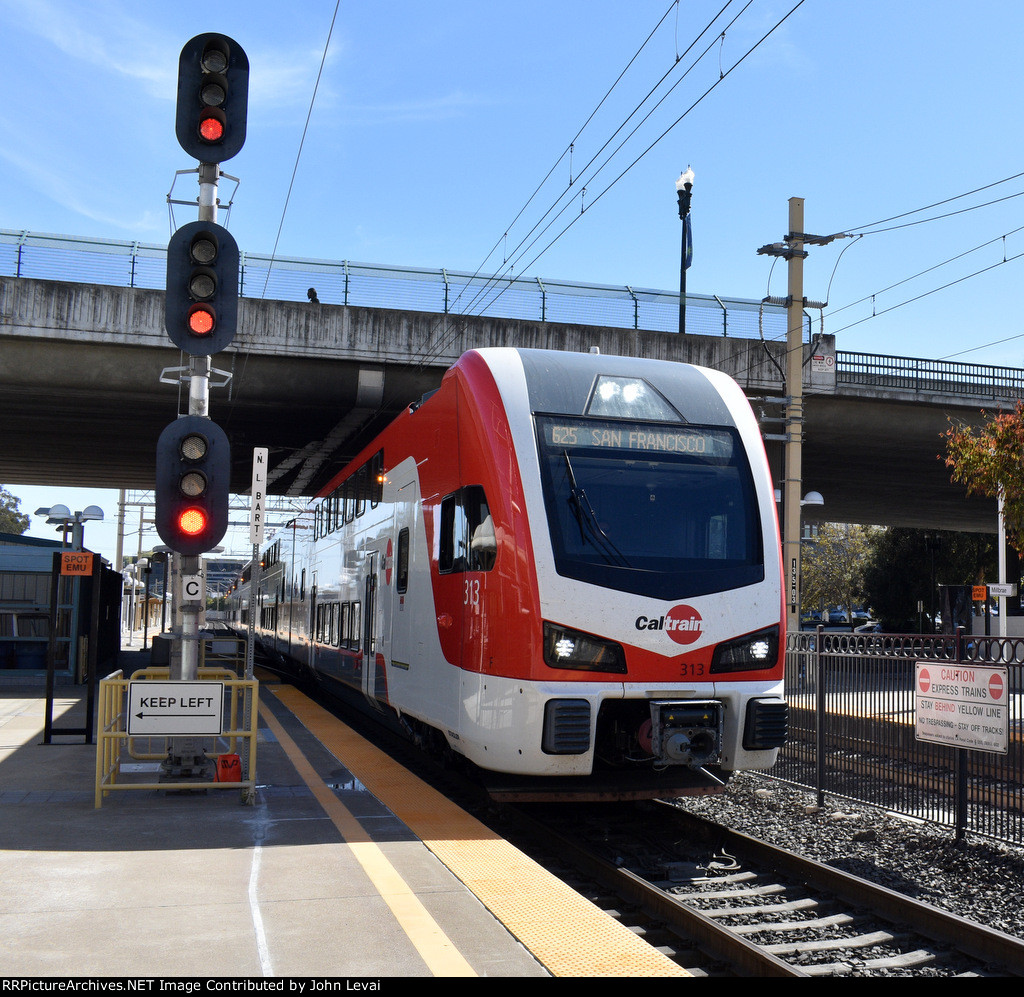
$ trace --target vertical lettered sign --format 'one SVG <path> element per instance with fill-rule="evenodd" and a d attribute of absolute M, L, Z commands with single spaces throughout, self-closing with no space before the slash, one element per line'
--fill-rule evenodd
<path fill-rule="evenodd" d="M 264 533 L 268 452 L 268 448 L 254 448 L 251 493 L 250 534 L 250 543 L 255 546 L 262 546 Z"/>

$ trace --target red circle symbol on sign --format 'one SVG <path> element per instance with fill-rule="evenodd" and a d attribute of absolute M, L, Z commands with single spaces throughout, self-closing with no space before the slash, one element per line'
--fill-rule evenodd
<path fill-rule="evenodd" d="M 927 693 L 930 688 L 930 676 L 927 669 L 922 669 L 919 674 L 919 688 L 922 693 Z"/>
<path fill-rule="evenodd" d="M 699 639 L 703 632 L 703 625 L 701 616 L 695 609 L 687 605 L 680 605 L 672 608 L 666 615 L 666 621 L 665 628 L 670 636 L 675 642 L 688 645 Z"/>
<path fill-rule="evenodd" d="M 995 673 L 990 678 L 988 684 L 989 693 L 992 699 L 997 701 L 1002 698 L 1004 690 L 1004 685 L 1002 677 L 999 673 Z"/>

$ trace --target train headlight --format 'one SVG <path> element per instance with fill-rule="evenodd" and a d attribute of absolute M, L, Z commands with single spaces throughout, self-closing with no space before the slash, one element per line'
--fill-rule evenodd
<path fill-rule="evenodd" d="M 553 668 L 621 673 L 625 674 L 627 670 L 624 651 L 621 645 L 575 630 L 544 621 L 543 629 L 544 659 L 546 664 Z"/>
<path fill-rule="evenodd" d="M 711 672 L 721 672 L 764 670 L 773 668 L 777 663 L 779 647 L 779 626 L 775 625 L 737 639 L 721 643 L 716 648 L 712 659 Z"/>

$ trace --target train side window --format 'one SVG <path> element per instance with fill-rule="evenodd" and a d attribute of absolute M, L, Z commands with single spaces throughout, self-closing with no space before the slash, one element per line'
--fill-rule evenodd
<path fill-rule="evenodd" d="M 369 479 L 369 470 L 368 465 L 362 465 L 355 474 L 355 518 L 361 517 L 365 513 Z"/>
<path fill-rule="evenodd" d="M 476 485 L 466 487 L 442 500 L 439 545 L 439 569 L 442 573 L 472 571 L 489 571 L 495 563 L 497 547 L 493 522 L 483 488 Z"/>
<path fill-rule="evenodd" d="M 383 451 L 379 451 L 370 459 L 370 470 L 369 479 L 371 508 L 376 508 L 382 499 L 383 495 L 384 472 L 383 463 Z"/>
<path fill-rule="evenodd" d="M 439 537 L 439 569 L 442 574 L 464 569 L 464 563 L 460 563 L 460 555 L 465 553 L 465 537 L 464 522 L 458 492 L 442 499 Z"/>
<path fill-rule="evenodd" d="M 349 635 L 348 642 L 351 649 L 358 649 L 360 646 L 359 629 L 361 614 L 361 602 L 352 602 L 349 622 Z"/>
<path fill-rule="evenodd" d="M 468 486 L 463 491 L 463 500 L 467 524 L 469 571 L 489 571 L 494 565 L 496 559 L 497 547 L 493 521 L 483 488 L 479 486 Z"/>
<path fill-rule="evenodd" d="M 410 531 L 407 527 L 399 531 L 396 558 L 396 584 L 397 592 L 401 594 L 408 591 L 410 539 Z"/>

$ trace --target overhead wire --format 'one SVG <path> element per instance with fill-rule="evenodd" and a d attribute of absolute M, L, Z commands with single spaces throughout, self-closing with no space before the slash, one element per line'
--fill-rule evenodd
<path fill-rule="evenodd" d="M 263 293 L 265 297 L 269 281 L 270 273 L 273 266 L 296 178 L 303 149 L 314 107 L 341 1 L 336 2 L 313 89 L 289 184 L 284 203 L 271 257 L 268 264 Z"/>
<path fill-rule="evenodd" d="M 571 156 L 576 142 L 640 55 L 656 33 L 673 7 L 678 8 L 679 0 L 673 0 L 657 23 L 577 131 L 564 150 L 556 159 L 548 171 L 505 229 L 504 235 L 496 241 L 474 273 L 474 277 L 478 275 L 497 248 L 527 209 L 564 159 L 567 153 Z M 570 164 L 570 188 L 573 184 L 571 165 Z"/>
<path fill-rule="evenodd" d="M 930 204 L 925 206 L 875 221 L 866 225 L 856 226 L 841 230 L 843 232 L 851 232 L 867 234 L 873 234 L 864 230 L 874 229 L 878 226 L 923 212 L 981 192 L 1011 181 L 1024 177 L 1024 172 L 1022 172 L 982 186 L 974 189 Z M 882 229 L 881 231 L 889 231 L 892 229 Z M 922 222 L 936 219 L 927 219 Z M 939 217 L 948 217 L 944 215 Z"/>
<path fill-rule="evenodd" d="M 848 330 L 880 316 L 899 309 L 963 282 L 1024 258 L 1024 251 L 1007 257 L 1004 250 L 1003 259 L 897 303 L 835 330 L 834 335 Z M 1024 230 L 1024 226 L 1020 226 L 973 248 L 923 270 L 912 276 L 899 281 L 880 291 L 844 306 L 830 313 L 835 314 L 845 309 L 872 299 L 877 296 L 936 270 Z M 944 360 L 1022 338 L 1024 333 L 984 344 L 938 358 Z M 734 372 L 733 376 L 741 376 L 757 365 L 751 363 Z M 767 342 L 779 343 L 784 340 L 784 335 L 761 341 L 767 350 Z M 776 358 L 772 355 L 771 362 L 778 367 Z M 788 346 L 782 355 L 787 356 L 790 351 Z M 795 348 L 803 349 L 802 341 L 800 346 Z"/>
<path fill-rule="evenodd" d="M 766 32 L 731 66 L 687 107 L 685 111 L 666 128 L 610 182 L 591 200 L 590 209 L 614 187 L 659 143 L 676 127 L 762 44 L 806 1 L 799 0 L 772 28 Z M 578 215 L 567 225 L 538 253 L 530 261 L 527 266 L 532 266 L 560 238 L 580 219 Z M 749 8 L 749 2 L 743 10 Z M 635 134 L 635 128 L 629 137 Z"/>
<path fill-rule="evenodd" d="M 735 0 L 728 0 L 690 44 L 682 54 L 678 55 L 678 44 L 676 58 L 672 65 L 665 71 L 657 82 L 649 89 L 647 93 L 637 104 L 591 157 L 586 164 L 571 181 L 568 187 L 560 193 L 553 203 L 527 233 L 521 238 L 519 243 L 513 250 L 513 255 L 519 252 L 525 242 L 573 188 L 579 186 L 580 181 L 601 154 L 628 123 L 640 110 L 677 67 L 680 61 L 685 58 L 697 43 L 708 31 Z M 640 126 L 649 118 L 651 113 L 658 108 L 671 93 L 686 77 L 706 53 L 706 50 L 682 75 L 676 82 L 661 98 L 641 121 Z M 649 42 L 669 12 L 665 14 L 623 71 L 603 99 L 602 105 L 613 88 L 619 83 L 626 72 Z M 597 109 L 596 108 L 587 121 L 574 138 L 572 145 L 579 139 L 586 125 L 592 120 Z M 608 161 L 602 166 L 584 182 L 582 186 L 584 191 L 587 184 L 593 180 Z M 572 201 L 568 201 L 558 214 L 564 212 Z M 749 0 L 743 9 L 744 11 L 754 0 Z M 501 273 L 495 274 L 495 279 L 501 279 Z M 513 262 L 513 266 L 521 257 L 521 253 Z M 637 131 L 635 127 L 626 140 Z M 543 231 L 550 227 L 550 223 L 542 230 Z M 735 17 L 730 24 L 735 22 Z M 678 0 L 674 3 L 678 6 Z M 475 303 L 471 301 L 470 306 Z"/>
<path fill-rule="evenodd" d="M 657 90 L 699 40 L 735 0 L 726 0 L 725 4 L 680 56 L 676 45 L 677 54 L 675 61 L 626 117 L 581 170 L 571 177 L 568 186 L 559 192 L 551 204 L 512 250 L 514 258 L 510 263 L 507 253 L 501 269 L 484 278 L 469 302 L 465 304 L 460 314 L 473 314 L 473 310 L 485 298 L 489 291 L 496 288 L 498 292 L 489 300 L 485 301 L 481 307 L 485 308 L 504 293 L 504 289 L 500 287 L 501 281 L 513 279 L 504 275 L 514 269 L 524 242 L 530 237 L 558 205 L 573 189 L 581 189 L 585 194 L 586 186 L 594 177 L 583 180 L 594 161 L 607 146 Z M 614 89 L 619 85 L 626 73 L 650 42 L 667 17 L 673 6 L 678 7 L 679 0 L 673 0 L 673 4 L 668 8 L 609 89 L 567 146 L 566 151 L 572 150 L 598 111 L 604 104 Z M 565 155 L 564 151 L 559 158 L 505 231 L 504 235 L 496 244 L 500 244 L 549 179 Z M 555 216 L 556 219 L 573 203 L 573 199 L 569 199 Z M 469 282 L 475 281 L 486 263 L 486 258 L 473 275 Z M 553 222 L 554 218 L 542 231 L 546 231 Z M 462 292 L 456 297 L 456 304 L 461 298 Z M 487 259 L 493 254 L 493 248 Z"/>
<path fill-rule="evenodd" d="M 804 0 L 799 0 L 796 4 L 752 45 L 728 70 L 721 72 L 718 79 L 694 100 L 686 110 L 677 118 L 623 170 L 594 197 L 590 204 L 591 208 L 606 194 L 689 114 L 759 47 L 798 9 L 803 5 Z M 527 264 L 528 269 L 559 240 L 578 221 L 582 214 L 575 217 L 554 236 Z M 619 151 L 628 139 L 633 137 L 640 126 L 638 125 L 615 151 Z M 712 42 L 696 61 L 694 65 L 710 50 L 714 43 Z M 556 219 L 567 210 L 567 204 L 555 215 Z M 541 234 L 549 229 L 555 219 L 551 220 L 544 228 Z M 749 1 L 740 12 L 737 18 L 751 5 Z M 600 169 L 607 166 L 612 157 L 605 160 Z M 437 353 L 444 349 L 443 341 L 437 348 Z M 706 33 L 707 27 L 697 37 L 696 41 Z M 531 247 L 536 244 L 536 237 L 527 248 Z M 525 249 L 515 260 L 522 259 Z M 599 169 L 588 182 L 598 175 Z M 630 118 L 636 113 L 635 109 L 631 114 Z M 651 116 L 649 112 L 644 121 Z M 730 24 L 735 24 L 735 17 Z M 621 125 L 616 133 L 622 129 Z"/>
<path fill-rule="evenodd" d="M 689 74 L 700 62 L 714 46 L 721 36 L 716 34 L 715 39 L 710 43 L 706 47 L 696 59 L 686 70 L 681 76 L 669 89 L 650 109 L 615 149 L 595 171 L 589 178 L 588 183 L 592 182 L 611 161 L 622 149 L 629 140 L 633 138 L 642 126 L 649 120 L 651 116 L 664 102 L 671 94 L 686 78 Z M 636 113 L 640 110 L 657 88 L 661 85 L 671 72 L 670 69 L 658 82 L 609 138 L 594 155 L 588 163 L 587 168 L 593 165 L 597 158 L 602 153 Z M 558 212 L 547 225 L 543 227 L 536 237 L 532 240 L 523 248 L 526 239 L 536 231 L 536 225 L 521 241 L 517 250 L 522 249 L 518 256 L 513 261 L 517 263 L 525 255 L 526 251 L 534 246 L 540 238 L 568 208 L 573 202 L 567 202 Z M 592 201 L 590 207 L 612 186 L 628 172 L 653 146 L 653 144 L 639 157 L 621 174 L 603 191 Z M 697 37 L 684 54 L 684 57 L 690 51 L 699 39 L 707 32 L 714 22 L 714 19 Z M 753 0 L 748 0 L 740 12 L 729 24 L 726 29 L 732 26 L 735 22 L 750 6 Z M 541 255 L 549 249 L 557 239 L 549 243 L 540 254 L 533 258 L 527 266 L 532 266 Z M 566 226 L 559 235 L 560 236 L 571 226 Z M 654 144 L 661 140 L 667 132 L 665 132 Z M 726 9 L 724 6 L 715 19 Z M 581 205 L 580 217 L 584 213 Z M 578 220 L 578 216 L 573 223 Z M 720 76 L 720 82 L 723 77 Z M 724 35 L 725 31 L 721 33 Z"/>
<path fill-rule="evenodd" d="M 272 252 L 267 264 L 267 270 L 261 298 L 266 298 L 270 276 L 272 271 L 297 174 L 306 137 L 309 127 L 334 28 L 339 11 L 341 0 L 336 0 L 335 6 L 329 27 L 300 140 L 276 235 Z M 241 383 L 248 361 L 249 351 L 245 351 L 241 370 L 236 373 L 232 370 L 230 401 L 237 401 L 237 388 Z"/>
<path fill-rule="evenodd" d="M 470 300 L 457 315 L 463 316 L 471 314 L 487 293 L 501 281 L 510 279 L 503 276 L 507 272 L 508 256 L 503 262 L 503 270 L 480 278 L 483 267 L 499 245 L 507 241 L 508 233 L 530 205 L 564 159 L 567 150 L 571 152 L 586 128 L 622 80 L 626 73 L 650 42 L 674 6 L 678 9 L 679 0 L 674 0 L 652 30 L 590 114 L 532 194 L 480 265 L 466 282 L 469 287 L 479 280 L 479 284 Z M 459 330 L 452 328 L 452 314 L 446 314 L 443 319 L 438 319 L 437 325 L 445 325 L 446 329 L 441 339 L 423 351 L 419 357 L 419 366 L 422 367 L 441 354 Z M 568 187 L 558 193 L 553 202 L 534 224 L 525 238 L 549 215 L 570 190 L 580 185 L 579 180 L 590 164 L 570 179 Z M 617 134 L 657 88 L 678 64 L 682 57 L 678 53 L 678 42 L 675 60 L 670 68 L 637 106 L 617 128 L 613 134 Z M 708 25 L 712 25 L 735 0 L 726 0 L 725 4 Z M 708 30 L 707 26 L 688 47 L 684 56 Z M 453 304 L 458 304 L 465 292 L 465 288 L 459 292 Z M 493 302 L 501 294 L 500 293 L 484 304 L 482 308 Z M 517 253 L 522 244 L 522 238 L 512 253 Z"/>
<path fill-rule="evenodd" d="M 1001 241 L 1004 245 L 1003 259 L 995 263 L 916 295 L 881 310 L 873 310 L 871 315 L 836 329 L 833 334 L 837 334 L 983 274 L 1024 257 L 1024 252 L 1008 258 L 1005 252 L 1005 239 L 1024 230 L 1024 226 L 1019 226 L 870 294 L 830 311 L 830 317 L 866 301 L 873 301 L 879 296 Z M 918 208 L 881 219 L 871 224 L 837 232 L 834 237 L 847 237 L 856 239 L 949 218 L 1013 199 L 1022 195 L 1023 191 L 960 209 L 898 225 L 887 226 L 888 222 L 900 220 L 971 196 L 1021 178 L 1024 173 L 1018 173 L 999 180 Z M 1023 337 L 1008 337 L 1001 340 L 959 352 L 939 359 L 947 359 Z M 827 303 L 839 262 L 848 245 L 838 259 L 831 275 L 826 296 Z"/>

